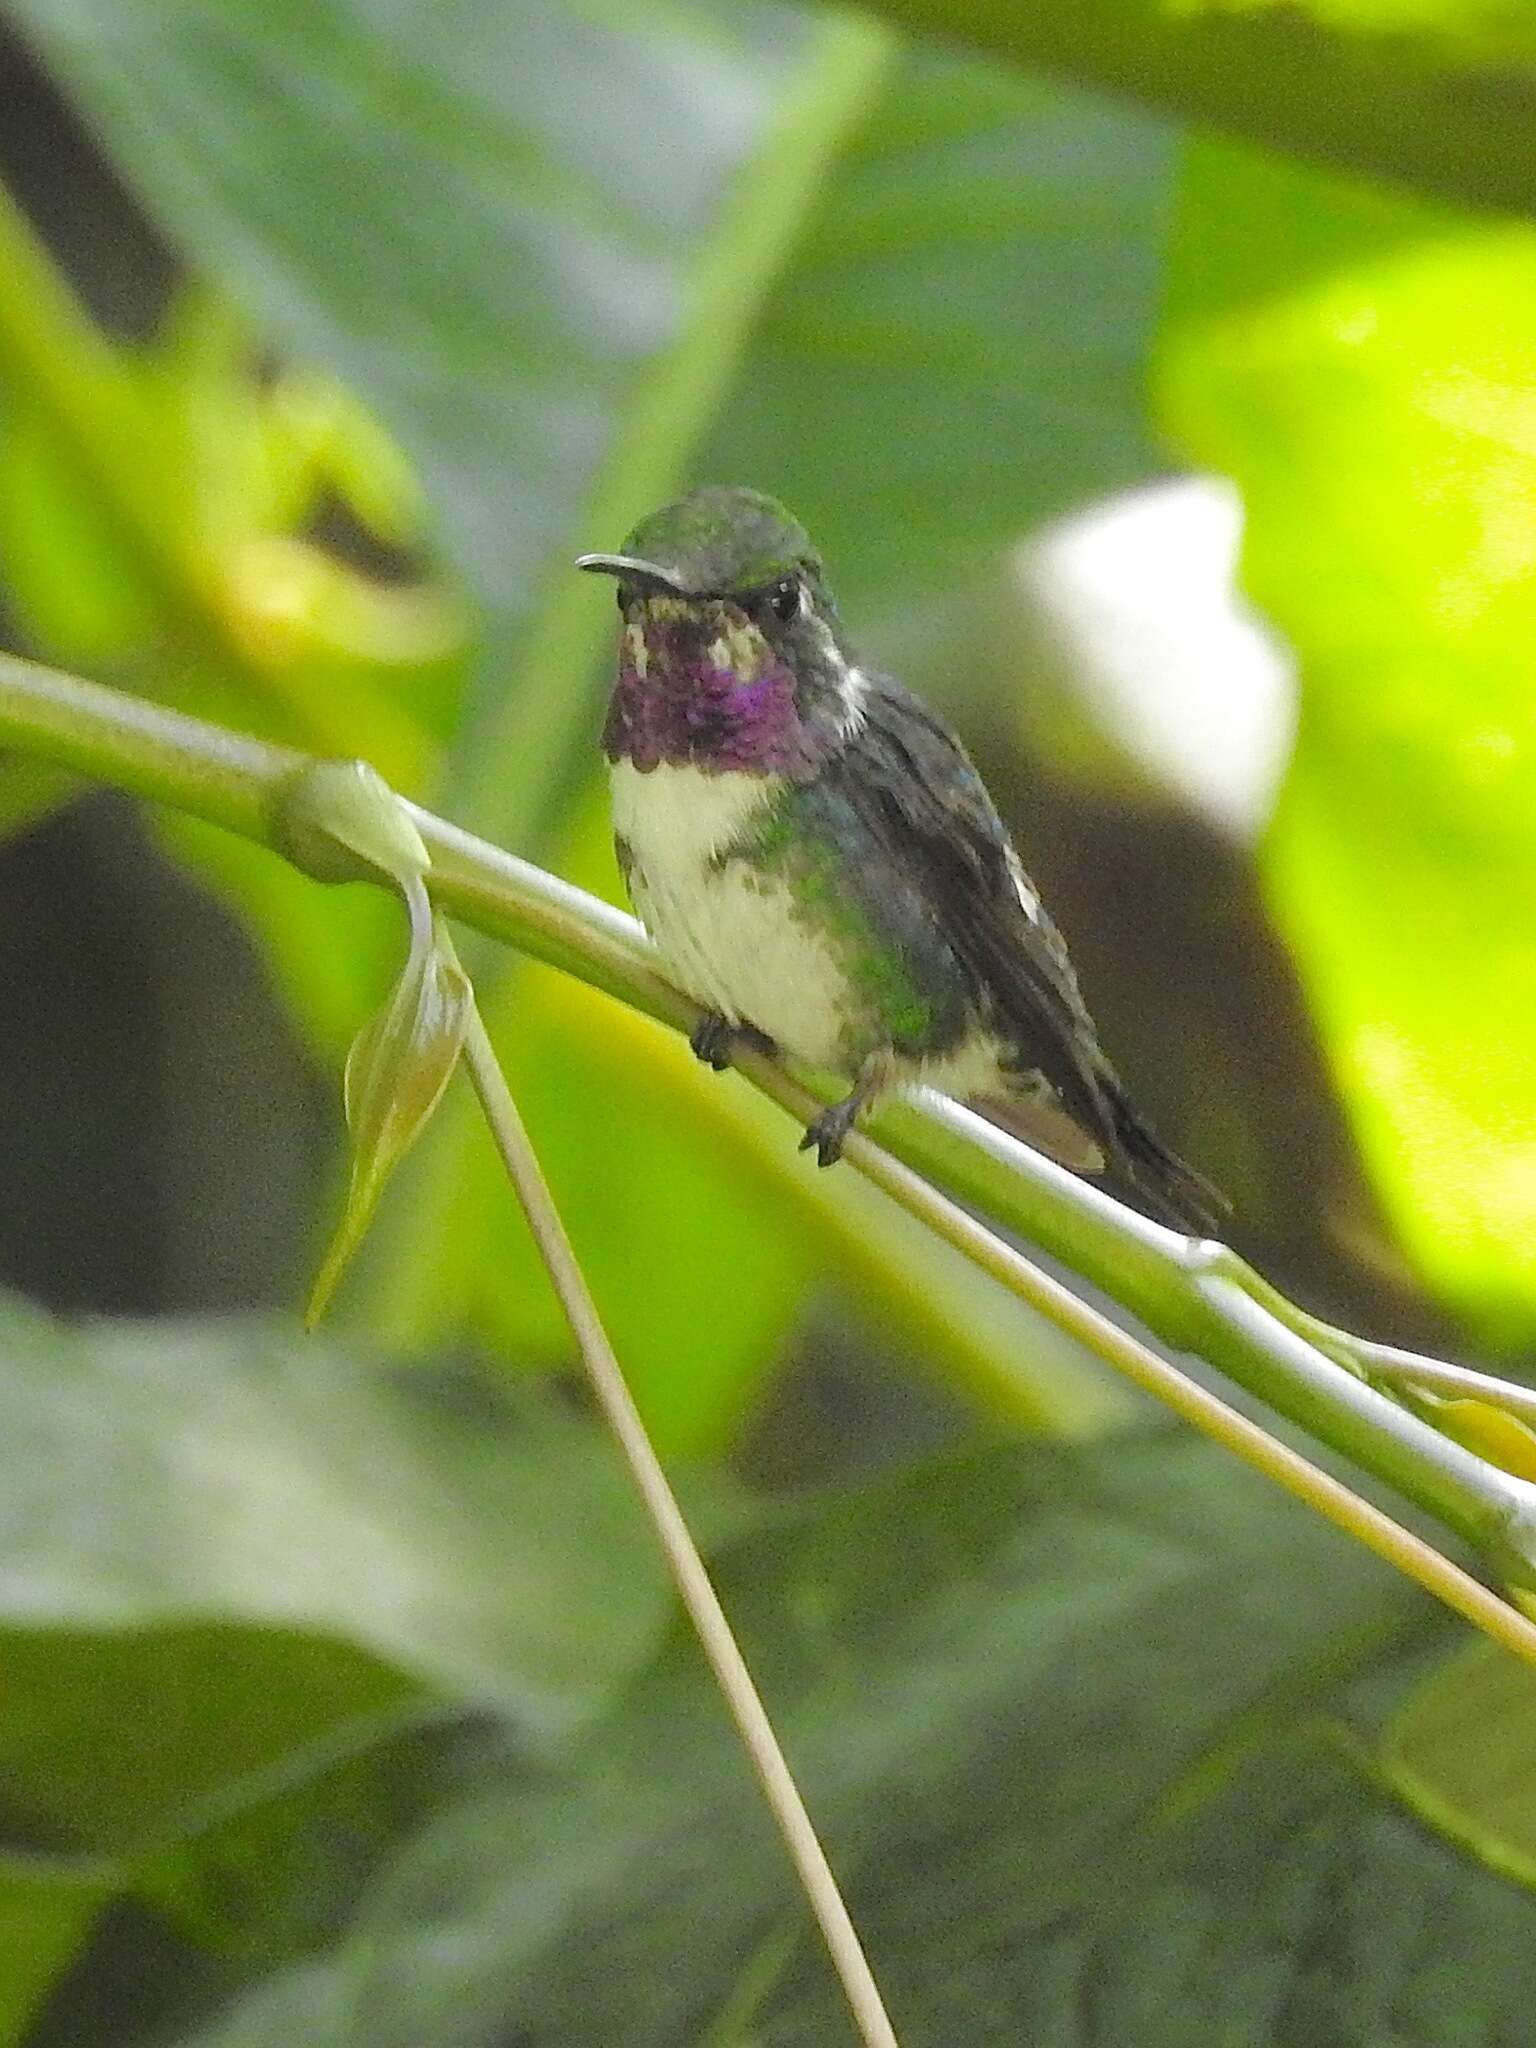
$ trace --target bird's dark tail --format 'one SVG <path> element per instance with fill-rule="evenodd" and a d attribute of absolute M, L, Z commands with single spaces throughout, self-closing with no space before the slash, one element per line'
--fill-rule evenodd
<path fill-rule="evenodd" d="M 1117 1076 L 1106 1072 L 1097 1077 L 1114 1130 L 1111 1166 L 1119 1169 L 1160 1219 L 1175 1227 L 1205 1235 L 1218 1235 L 1231 1213 L 1231 1203 L 1219 1190 L 1163 1144 L 1135 1110 Z"/>

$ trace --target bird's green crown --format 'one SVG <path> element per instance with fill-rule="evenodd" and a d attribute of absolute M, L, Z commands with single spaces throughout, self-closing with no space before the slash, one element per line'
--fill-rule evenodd
<path fill-rule="evenodd" d="M 821 566 L 804 527 L 773 497 L 741 486 L 706 486 L 648 516 L 635 527 L 623 545 L 623 554 L 654 564 L 683 592 L 729 594 L 756 591 L 796 572 L 815 575 Z"/>

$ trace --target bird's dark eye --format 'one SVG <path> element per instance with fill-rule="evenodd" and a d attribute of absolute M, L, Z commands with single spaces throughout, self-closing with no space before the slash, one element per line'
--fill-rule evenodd
<path fill-rule="evenodd" d="M 616 588 L 617 607 L 622 616 L 625 612 L 633 594 L 620 583 Z"/>
<path fill-rule="evenodd" d="M 775 585 L 769 595 L 769 606 L 779 620 L 786 623 L 790 622 L 798 616 L 802 602 L 802 587 L 798 579 L 788 577 Z"/>

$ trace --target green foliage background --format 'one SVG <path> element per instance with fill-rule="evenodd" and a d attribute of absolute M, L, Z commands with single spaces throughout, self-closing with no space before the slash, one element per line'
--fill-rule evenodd
<path fill-rule="evenodd" d="M 402 790 L 613 895 L 594 745 L 612 610 L 567 564 L 693 477 L 747 478 L 788 498 L 817 533 L 864 645 L 945 700 L 967 728 L 1070 935 L 1109 1042 L 1166 1127 L 1238 1196 L 1243 1250 L 1319 1308 L 1520 1370 L 1536 1325 L 1536 735 L 1531 721 L 1534 51 L 1517 15 L 1473 0 L 1244 7 L 890 5 L 867 15 L 668 0 L 193 6 L 182 0 L 9 0 L 0 67 L 21 82 L 0 165 L 0 586 L 12 645 L 243 729 L 372 762 Z M 292 1309 L 340 1192 L 339 1058 L 399 958 L 394 915 L 182 819 L 139 817 L 1 758 L 4 1120 L 0 1328 L 0 2043 L 784 2044 L 843 2038 L 837 1998 L 608 1450 L 558 1387 L 566 1339 L 467 1102 L 456 1094 L 399 1180 L 330 1339 L 300 1341 Z M 624 1362 L 694 1511 L 908 2042 L 1514 2044 L 1526 2034 L 1535 1857 L 1530 1688 L 1334 1536 L 1167 1428 L 846 1173 L 816 1176 L 777 1116 L 653 1027 L 543 970 L 466 946 L 482 1000 Z M 1037 676 L 1009 605 L 1008 550 L 1049 520 L 1185 466 L 1233 478 L 1246 506 L 1245 584 L 1298 656 L 1300 723 L 1277 809 L 1255 847 L 1222 842 L 1120 766 L 1095 783 L 1028 711 Z"/>

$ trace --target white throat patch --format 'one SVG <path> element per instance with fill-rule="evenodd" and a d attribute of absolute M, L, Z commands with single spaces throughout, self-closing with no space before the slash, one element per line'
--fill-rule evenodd
<path fill-rule="evenodd" d="M 737 841 L 759 812 L 776 799 L 784 787 L 783 777 L 758 775 L 735 770 L 711 774 L 689 763 L 661 764 L 644 772 L 623 759 L 610 765 L 614 831 L 628 843 L 638 864 L 653 875 L 685 871 L 710 863 Z"/>

